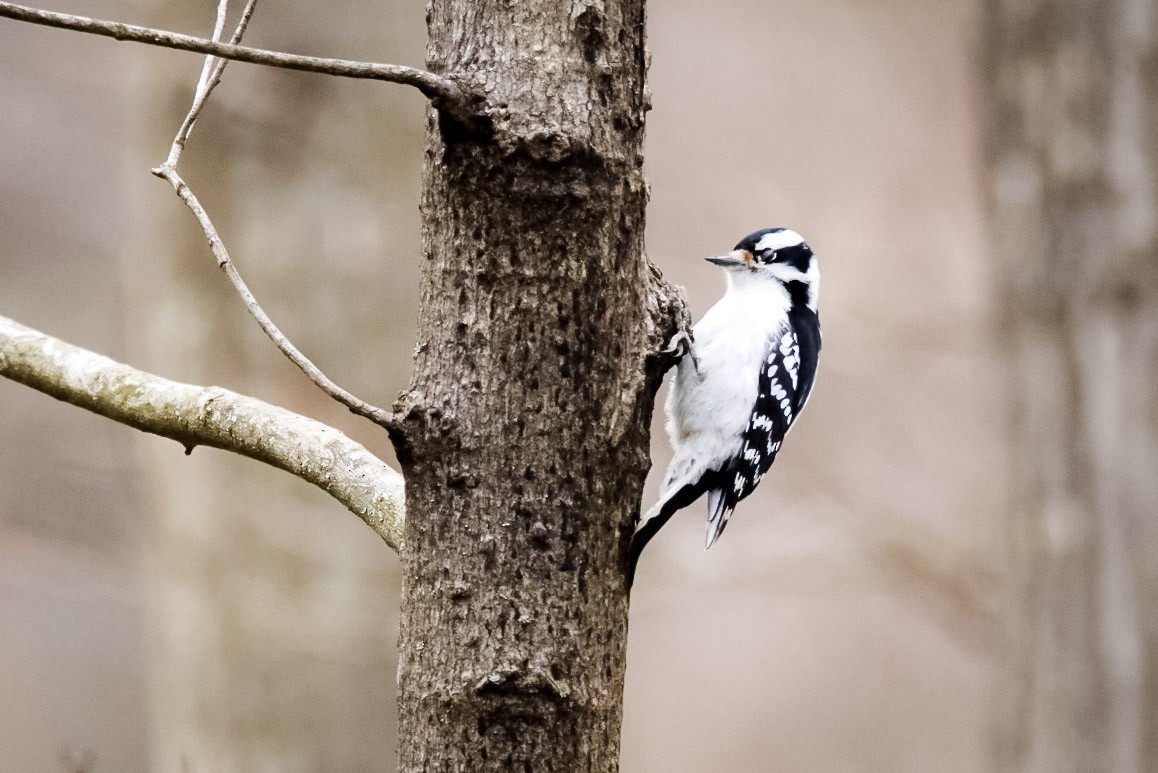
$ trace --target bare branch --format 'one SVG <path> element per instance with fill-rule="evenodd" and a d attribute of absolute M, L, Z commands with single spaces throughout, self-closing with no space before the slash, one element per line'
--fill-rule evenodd
<path fill-rule="evenodd" d="M 402 477 L 352 440 L 324 424 L 259 401 L 215 387 L 204 388 L 167 381 L 72 346 L 0 317 L 0 374 L 128 425 L 183 442 L 190 453 L 195 444 L 223 448 L 275 465 L 321 487 L 358 515 L 396 549 L 401 550 Z M 388 428 L 393 422 L 391 414 L 355 397 L 327 377 L 291 343 L 264 312 L 237 271 L 209 216 L 175 168 L 190 132 L 229 59 L 256 61 L 220 49 L 229 0 L 219 0 L 212 41 L 35 10 L 0 2 L 0 15 L 133 40 L 147 33 L 206 44 L 207 58 L 198 81 L 193 103 L 175 137 L 165 163 L 151 172 L 168 181 L 197 218 L 216 258 L 256 321 L 281 351 L 327 394 L 346 405 L 350 410 Z M 228 48 L 264 55 L 273 53 L 238 47 L 257 2 L 248 0 Z M 311 59 L 274 53 L 276 58 Z M 191 45 L 172 45 L 187 50 L 202 50 Z"/>
<path fill-rule="evenodd" d="M 183 50 L 261 65 L 353 78 L 391 82 L 415 87 L 432 101 L 435 107 L 446 111 L 465 123 L 471 123 L 474 98 L 453 79 L 407 66 L 297 55 L 230 44 L 167 31 L 67 14 L 46 11 L 0 1 L 0 16 L 26 22 L 110 37 L 115 39 Z"/>
<path fill-rule="evenodd" d="M 174 138 L 168 157 L 162 165 L 151 170 L 153 174 L 168 181 L 197 218 L 220 268 L 225 272 L 248 310 L 262 329 L 284 354 L 327 394 L 348 407 L 353 413 L 366 417 L 387 429 L 392 423 L 391 414 L 356 397 L 330 379 L 289 341 L 262 308 L 238 272 L 214 225 L 197 198 L 175 168 L 192 128 L 212 91 L 219 82 L 228 60 L 208 56 L 205 61 L 190 110 Z M 232 38 L 234 44 L 241 39 L 254 10 L 256 0 L 249 0 Z M 228 7 L 228 0 L 219 0 L 217 19 L 213 35 L 214 41 L 221 36 Z"/>
<path fill-rule="evenodd" d="M 359 444 L 328 425 L 259 400 L 218 387 L 204 387 L 174 382 L 130 367 L 103 356 L 66 343 L 0 316 L 0 375 L 133 428 L 178 441 L 190 452 L 198 444 L 231 451 L 283 469 L 327 492 L 365 522 L 394 549 L 401 553 L 404 504 L 403 477 Z"/>
<path fill-rule="evenodd" d="M 348 407 L 351 412 L 364 417 L 387 429 L 394 425 L 394 419 L 391 413 L 364 401 L 350 393 L 329 378 L 310 360 L 293 345 L 261 307 L 238 272 L 226 248 L 209 217 L 197 198 L 175 169 L 167 166 L 160 166 L 152 170 L 153 174 L 168 181 L 197 218 L 216 258 L 219 266 L 226 274 L 240 296 L 247 309 L 265 333 L 286 356 L 327 394 Z"/>

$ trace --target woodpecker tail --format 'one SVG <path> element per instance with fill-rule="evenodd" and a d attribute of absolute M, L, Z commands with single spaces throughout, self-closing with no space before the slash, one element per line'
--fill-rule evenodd
<path fill-rule="evenodd" d="M 734 509 L 736 503 L 727 498 L 725 489 L 714 489 L 708 492 L 708 515 L 705 550 L 710 549 L 714 543 L 723 532 Z"/>
<path fill-rule="evenodd" d="M 632 584 L 639 558 L 644 548 L 676 511 L 678 508 L 671 506 L 671 499 L 660 501 L 645 514 L 638 524 L 633 534 L 629 548 L 626 571 L 629 588 Z"/>
<path fill-rule="evenodd" d="M 658 532 L 677 511 L 693 503 L 707 490 L 708 484 L 702 479 L 688 483 L 686 478 L 667 487 L 660 499 L 643 517 L 637 525 L 629 548 L 626 570 L 629 588 L 631 586 L 638 561 L 643 549 Z"/>

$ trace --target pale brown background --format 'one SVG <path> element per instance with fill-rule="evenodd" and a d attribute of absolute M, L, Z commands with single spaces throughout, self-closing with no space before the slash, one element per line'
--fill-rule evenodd
<path fill-rule="evenodd" d="M 643 559 L 633 600 L 622 765 L 626 773 L 672 771 L 989 771 L 1006 570 L 1006 417 L 992 308 L 998 282 L 988 252 L 982 200 L 975 1 L 654 0 L 649 11 L 654 107 L 648 125 L 649 253 L 670 278 L 686 286 L 696 317 L 720 294 L 721 277 L 702 257 L 722 251 L 755 228 L 782 224 L 803 232 L 822 259 L 824 354 L 814 398 L 770 478 L 742 507 L 721 542 L 705 555 L 700 508 L 673 521 Z M 334 502 L 280 473 L 203 448 L 186 459 L 175 444 L 147 437 L 0 381 L 0 773 L 60 769 L 60 752 L 92 750 L 98 771 L 191 770 L 362 771 L 392 768 L 398 559 Z M 146 171 L 163 158 L 201 62 L 197 57 L 0 21 L 0 314 L 167 376 L 236 388 L 338 424 L 386 456 L 386 439 L 315 394 L 245 318 L 171 191 Z M 330 375 L 368 399 L 388 405 L 407 381 L 415 303 L 423 100 L 399 88 L 233 65 L 182 161 L 266 308 Z M 301 1 L 260 4 L 249 42 L 291 51 L 422 64 L 422 2 L 347 0 L 322 5 Z M 53 8 L 205 33 L 215 2 L 58 2 Z M 669 453 L 657 418 L 654 459 L 661 469 Z"/>

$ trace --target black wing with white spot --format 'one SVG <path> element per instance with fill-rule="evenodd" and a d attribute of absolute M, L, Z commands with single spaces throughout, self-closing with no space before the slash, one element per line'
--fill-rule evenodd
<path fill-rule="evenodd" d="M 707 543 L 709 547 L 722 533 L 737 503 L 751 493 L 773 464 L 786 435 L 808 399 L 815 376 L 820 343 L 819 326 L 815 313 L 806 309 L 804 315 L 798 315 L 771 340 L 759 376 L 757 397 L 746 429 L 743 435 L 740 451 L 723 472 L 725 485 L 709 492 L 709 506 Z"/>

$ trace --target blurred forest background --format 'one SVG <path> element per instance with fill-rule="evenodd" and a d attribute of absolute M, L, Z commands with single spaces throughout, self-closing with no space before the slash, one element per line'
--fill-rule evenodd
<path fill-rule="evenodd" d="M 806 236 L 822 260 L 825 352 L 811 406 L 767 483 L 741 507 L 726 537 L 705 555 L 699 511 L 675 519 L 644 557 L 633 595 L 622 766 L 624 772 L 731 771 L 974 773 L 999 769 L 1008 710 L 1009 614 L 1016 606 L 1008 359 L 1001 327 L 1004 280 L 986 218 L 981 4 L 975 0 L 727 0 L 655 0 L 649 10 L 653 110 L 648 121 L 648 253 L 702 314 L 723 289 L 719 270 L 702 261 L 761 226 L 790 226 Z M 203 448 L 192 453 L 0 380 L 0 772 L 61 770 L 60 755 L 92 752 L 96 771 L 378 771 L 392 768 L 399 562 L 372 532 L 311 486 L 259 464 Z M 172 379 L 227 386 L 330 422 L 392 460 L 386 435 L 326 399 L 267 343 L 219 273 L 191 217 L 166 184 L 147 173 L 162 160 L 190 99 L 201 57 L 0 21 L 0 314 Z M 388 406 L 409 379 L 420 247 L 418 209 L 425 99 L 407 89 L 233 64 L 194 132 L 181 169 L 216 221 L 242 272 L 275 320 L 333 378 L 365 399 Z M 247 43 L 288 51 L 422 66 L 426 37 L 420 0 L 260 3 Z M 215 3 L 148 0 L 56 1 L 51 8 L 207 35 Z M 657 416 L 650 500 L 669 451 Z"/>

